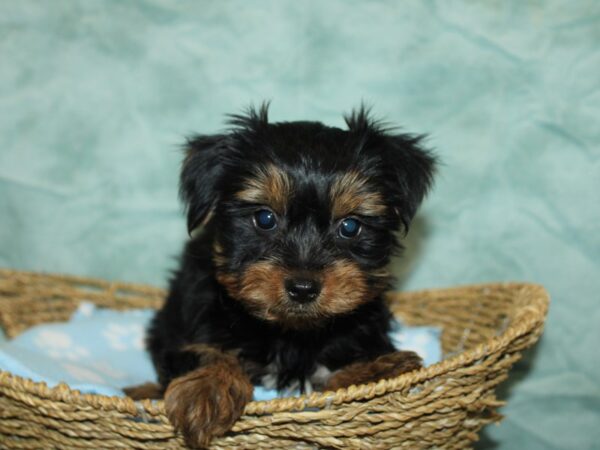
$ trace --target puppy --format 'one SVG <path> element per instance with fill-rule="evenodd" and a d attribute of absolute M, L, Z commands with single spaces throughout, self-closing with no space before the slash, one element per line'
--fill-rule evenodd
<path fill-rule="evenodd" d="M 371 118 L 363 107 L 346 118 L 347 129 L 329 127 L 317 122 L 269 123 L 266 104 L 257 110 L 251 108 L 246 115 L 230 115 L 229 130 L 221 134 L 197 136 L 189 141 L 182 168 L 180 194 L 187 207 L 187 225 L 190 232 L 203 225 L 203 230 L 187 243 L 181 259 L 181 266 L 171 281 L 169 297 L 150 325 L 147 342 L 160 382 L 152 395 L 147 389 L 129 391 L 133 397 L 164 395 L 167 415 L 191 447 L 205 447 L 213 436 L 227 433 L 252 398 L 254 384 L 282 390 L 297 389 L 308 394 L 313 390 L 331 390 L 390 377 L 420 368 L 421 361 L 415 353 L 397 351 L 388 338 L 390 313 L 381 295 L 390 287 L 391 277 L 385 268 L 395 250 L 400 247 L 394 232 L 407 229 L 432 180 L 435 158 L 420 146 L 420 137 L 393 133 Z"/>

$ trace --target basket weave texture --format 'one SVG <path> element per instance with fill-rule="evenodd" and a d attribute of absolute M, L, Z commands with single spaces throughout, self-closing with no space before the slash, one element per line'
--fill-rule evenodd
<path fill-rule="evenodd" d="M 410 325 L 436 325 L 442 328 L 443 361 L 427 368 L 375 383 L 304 396 L 249 403 L 243 415 L 228 435 L 213 440 L 211 449 L 256 448 L 335 449 L 442 448 L 469 448 L 481 427 L 502 419 L 495 409 L 503 404 L 494 395 L 494 388 L 506 378 L 511 365 L 520 358 L 521 352 L 535 343 L 541 334 L 548 306 L 548 295 L 541 286 L 522 283 L 497 283 L 391 295 L 389 299 L 392 312 Z M 72 448 L 100 448 L 162 449 L 185 448 L 181 436 L 175 433 L 166 416 L 163 403 L 97 395 L 84 395 L 62 384 L 53 388 L 0 370 L 0 447 L 27 449 Z M 166 292 L 154 287 L 71 276 L 60 276 L 0 269 L 0 324 L 9 338 L 36 324 L 67 320 L 81 301 L 91 301 L 100 306 L 118 309 L 150 307 L 159 308 Z"/>

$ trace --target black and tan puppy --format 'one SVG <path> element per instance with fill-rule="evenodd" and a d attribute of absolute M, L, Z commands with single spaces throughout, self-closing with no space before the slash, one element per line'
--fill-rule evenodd
<path fill-rule="evenodd" d="M 329 127 L 317 122 L 269 123 L 265 106 L 258 110 L 250 110 L 247 115 L 230 117 L 231 128 L 223 134 L 196 137 L 189 141 L 181 175 L 181 195 L 187 206 L 189 231 L 204 224 L 204 231 L 189 241 L 183 253 L 181 266 L 172 280 L 168 300 L 152 322 L 148 337 L 148 346 L 155 365 L 169 418 L 191 446 L 207 446 L 212 436 L 227 432 L 252 398 L 254 383 L 279 389 L 328 390 L 399 375 L 418 368 L 421 360 L 413 353 L 397 351 L 388 338 L 390 314 L 381 296 L 390 285 L 390 276 L 385 268 L 398 243 L 394 232 L 407 228 L 432 180 L 434 157 L 419 146 L 419 137 L 392 133 L 370 119 L 363 108 L 346 118 L 347 129 Z M 144 396 L 149 392 L 133 391 L 132 396 Z"/>

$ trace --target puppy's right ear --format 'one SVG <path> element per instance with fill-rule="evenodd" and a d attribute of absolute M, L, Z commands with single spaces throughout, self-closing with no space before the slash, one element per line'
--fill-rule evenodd
<path fill-rule="evenodd" d="M 185 204 L 187 212 L 187 228 L 190 235 L 194 229 L 209 222 L 219 199 L 218 183 L 223 171 L 222 164 L 223 153 L 226 147 L 226 135 L 214 135 L 206 136 L 202 135 L 189 139 L 186 148 L 187 153 L 182 166 L 180 180 L 180 196 Z"/>

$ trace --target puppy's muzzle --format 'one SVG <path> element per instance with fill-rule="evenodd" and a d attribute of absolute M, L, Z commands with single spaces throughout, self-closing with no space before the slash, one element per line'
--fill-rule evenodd
<path fill-rule="evenodd" d="M 302 304 L 310 303 L 316 300 L 321 290 L 321 286 L 319 282 L 310 278 L 292 278 L 285 281 L 285 286 L 287 294 L 290 300 Z"/>

